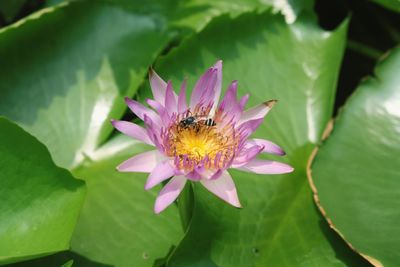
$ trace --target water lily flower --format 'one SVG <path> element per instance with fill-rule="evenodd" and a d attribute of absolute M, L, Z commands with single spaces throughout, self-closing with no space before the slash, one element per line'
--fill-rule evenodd
<path fill-rule="evenodd" d="M 121 132 L 142 142 L 155 147 L 153 150 L 139 154 L 127 160 L 118 166 L 117 170 L 121 172 L 139 172 L 150 173 L 144 188 L 148 190 L 166 180 L 170 179 L 160 192 L 156 200 L 154 208 L 155 213 L 159 213 L 175 201 L 188 180 L 199 182 L 207 189 L 221 199 L 236 207 L 241 207 L 234 182 L 227 170 L 233 168 L 243 171 L 261 174 L 276 174 L 292 172 L 293 168 L 286 164 L 275 161 L 256 159 L 260 153 L 269 153 L 279 155 L 285 155 L 284 151 L 277 145 L 267 140 L 259 139 L 249 139 L 250 135 L 257 129 L 276 101 L 272 100 L 265 102 L 244 111 L 249 96 L 245 95 L 237 101 L 237 81 L 233 81 L 229 86 L 222 100 L 218 105 L 221 92 L 222 78 L 222 61 L 218 61 L 202 75 L 196 84 L 191 95 L 189 104 L 186 100 L 186 82 L 184 81 L 178 95 L 174 92 L 171 82 L 166 83 L 151 69 L 149 77 L 154 99 L 147 99 L 147 103 L 151 108 L 145 106 L 129 98 L 125 99 L 128 106 L 137 117 L 144 121 L 145 128 L 131 122 L 112 120 L 113 126 Z"/>

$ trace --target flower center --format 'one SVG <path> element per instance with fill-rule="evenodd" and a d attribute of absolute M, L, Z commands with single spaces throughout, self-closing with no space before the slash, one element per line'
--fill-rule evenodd
<path fill-rule="evenodd" d="M 164 138 L 164 145 L 167 155 L 175 158 L 175 164 L 179 169 L 187 171 L 192 171 L 196 166 L 208 169 L 221 169 L 233 159 L 239 142 L 239 138 L 235 137 L 235 131 L 233 125 L 230 124 L 222 125 L 222 122 L 215 121 L 206 115 L 201 113 L 192 114 L 189 112 L 177 115 L 174 121 L 169 127 L 166 133 L 166 138 Z"/>

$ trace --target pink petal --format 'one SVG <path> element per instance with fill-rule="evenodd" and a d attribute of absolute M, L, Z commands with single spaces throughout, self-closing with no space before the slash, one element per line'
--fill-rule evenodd
<path fill-rule="evenodd" d="M 145 152 L 137 155 L 125 161 L 118 166 L 117 165 L 117 170 L 121 172 L 141 172 L 150 173 L 158 164 L 166 159 L 167 158 L 163 155 L 157 150 L 153 150 L 151 151 Z"/>
<path fill-rule="evenodd" d="M 126 121 L 111 120 L 112 124 L 116 129 L 124 134 L 150 145 L 154 145 L 150 138 L 149 137 L 145 129 L 141 127 L 136 124 Z"/>
<path fill-rule="evenodd" d="M 224 171 L 218 179 L 203 179 L 200 181 L 203 185 L 206 188 L 211 192 L 223 200 L 232 205 L 236 207 L 241 207 L 241 205 L 238 198 L 236 188 L 234 183 L 230 175 L 227 171 Z"/>
<path fill-rule="evenodd" d="M 246 144 L 251 145 L 263 146 L 263 148 L 262 152 L 279 155 L 282 156 L 286 154 L 281 147 L 270 141 L 262 139 L 250 139 L 246 141 Z"/>
<path fill-rule="evenodd" d="M 184 80 L 182 84 L 180 92 L 178 96 L 178 113 L 182 113 L 186 111 L 187 110 L 186 95 L 186 80 Z"/>
<path fill-rule="evenodd" d="M 159 139 L 160 137 L 159 130 L 160 132 L 159 127 L 156 127 L 151 119 L 146 115 L 144 115 L 144 120 L 146 127 L 147 134 L 151 140 L 161 153 L 163 153 L 164 150 Z"/>
<path fill-rule="evenodd" d="M 165 93 L 167 85 L 164 80 L 161 79 L 156 72 L 152 69 L 150 69 L 149 74 L 149 79 L 152 92 L 155 100 L 159 102 L 160 103 L 164 103 L 165 99 Z"/>
<path fill-rule="evenodd" d="M 242 166 L 237 168 L 237 169 L 248 172 L 252 172 L 260 174 L 277 174 L 288 173 L 293 172 L 294 168 L 284 163 L 279 162 L 275 161 L 263 160 L 257 159 L 253 159 L 246 164 Z"/>
<path fill-rule="evenodd" d="M 243 110 L 245 106 L 246 105 L 249 98 L 249 94 L 244 95 L 242 98 L 241 98 L 239 102 L 239 107 L 240 105 L 241 110 Z"/>
<path fill-rule="evenodd" d="M 187 179 L 183 176 L 175 176 L 163 187 L 158 196 L 155 203 L 154 210 L 155 213 L 158 214 L 166 208 L 172 203 L 174 202 L 176 198 L 177 198 L 184 187 Z"/>
<path fill-rule="evenodd" d="M 214 179 L 218 179 L 225 171 L 226 170 L 219 169 L 215 171 L 206 170 L 202 173 L 201 174 L 201 178 L 204 179 L 209 179 L 213 180 Z"/>
<path fill-rule="evenodd" d="M 264 118 L 267 114 L 272 108 L 277 101 L 278 100 L 270 100 L 247 110 L 243 112 L 241 117 L 238 123 L 238 125 L 245 122 L 249 120 L 253 120 L 257 119 Z"/>
<path fill-rule="evenodd" d="M 228 116 L 226 120 L 234 123 L 238 121 L 242 113 L 242 110 L 240 105 L 237 101 L 237 81 L 233 81 L 228 88 L 226 93 L 223 99 L 220 104 L 218 109 L 223 111 Z"/>
<path fill-rule="evenodd" d="M 221 93 L 222 83 L 222 60 L 218 60 L 213 67 L 215 70 L 216 68 L 216 76 L 217 74 L 216 80 L 216 84 L 214 89 L 214 93 L 213 106 L 210 112 L 210 115 L 213 116 L 217 107 Z"/>
<path fill-rule="evenodd" d="M 147 115 L 151 120 L 159 125 L 161 125 L 161 120 L 158 114 L 157 114 L 152 110 L 133 100 L 127 97 L 125 97 L 125 101 L 130 109 L 135 114 L 142 120 L 144 120 L 144 115 Z"/>
<path fill-rule="evenodd" d="M 248 138 L 261 124 L 263 122 L 263 118 L 260 119 L 250 120 L 242 123 L 237 129 L 238 134 L 240 134 L 242 140 L 244 140 Z"/>
<path fill-rule="evenodd" d="M 145 186 L 145 190 L 148 190 L 157 185 L 163 181 L 175 175 L 175 167 L 171 164 L 171 160 L 167 160 L 160 163 L 153 169 L 148 178 Z"/>
<path fill-rule="evenodd" d="M 200 103 L 205 106 L 212 104 L 214 109 L 212 112 L 216 109 L 214 108 L 217 104 L 219 97 L 221 89 L 222 77 L 222 61 L 218 61 L 215 65 L 207 70 L 200 78 L 196 84 L 194 88 L 191 97 L 190 106 L 193 110 L 199 102 Z"/>
<path fill-rule="evenodd" d="M 175 95 L 174 94 L 174 93 L 171 81 L 169 81 L 167 85 L 165 97 L 165 107 L 170 116 L 173 112 L 177 113 L 177 100 Z"/>
<path fill-rule="evenodd" d="M 263 146 L 258 146 L 257 145 L 247 148 L 243 148 L 240 154 L 236 157 L 235 158 L 233 162 L 232 167 L 235 168 L 245 165 L 245 164 L 253 159 L 263 150 Z"/>
<path fill-rule="evenodd" d="M 150 106 L 155 109 L 158 113 L 162 121 L 164 126 L 165 126 L 169 123 L 170 119 L 170 117 L 165 107 L 162 105 L 157 101 L 151 99 L 147 99 L 146 101 L 148 104 Z"/>

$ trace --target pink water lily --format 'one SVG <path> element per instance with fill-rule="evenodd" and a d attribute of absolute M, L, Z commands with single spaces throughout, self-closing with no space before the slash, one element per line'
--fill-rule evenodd
<path fill-rule="evenodd" d="M 259 126 L 277 100 L 271 100 L 246 110 L 244 108 L 249 96 L 245 95 L 237 101 L 237 82 L 233 81 L 229 86 L 222 101 L 218 104 L 221 92 L 222 76 L 222 61 L 218 61 L 214 66 L 210 68 L 200 77 L 193 90 L 189 105 L 186 101 L 186 85 L 184 81 L 178 95 L 174 91 L 171 82 L 166 83 L 154 71 L 150 70 L 150 83 L 154 99 L 148 99 L 147 103 L 151 108 L 145 106 L 126 97 L 126 102 L 131 111 L 144 121 L 145 128 L 130 122 L 113 120 L 112 124 L 119 131 L 144 143 L 154 146 L 154 150 L 139 154 L 127 160 L 118 166 L 117 170 L 121 172 L 144 172 L 149 174 L 145 187 L 148 190 L 166 180 L 170 179 L 160 192 L 156 200 L 154 209 L 155 213 L 159 213 L 174 202 L 184 187 L 187 180 L 199 182 L 207 189 L 221 199 L 236 207 L 241 207 L 234 182 L 226 169 L 233 168 L 243 171 L 261 174 L 276 174 L 292 172 L 293 168 L 286 164 L 275 161 L 256 159 L 257 155 L 261 153 L 269 153 L 277 155 L 285 155 L 284 151 L 277 145 L 267 140 L 248 138 Z"/>

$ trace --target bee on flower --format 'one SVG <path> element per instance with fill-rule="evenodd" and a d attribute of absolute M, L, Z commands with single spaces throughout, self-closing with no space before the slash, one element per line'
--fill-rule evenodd
<path fill-rule="evenodd" d="M 188 180 L 199 182 L 207 189 L 221 199 L 236 207 L 241 207 L 234 182 L 228 171 L 231 168 L 261 174 L 276 174 L 292 172 L 293 168 L 286 164 L 275 161 L 257 159 L 257 155 L 261 153 L 269 153 L 279 155 L 285 155 L 284 151 L 277 145 L 267 140 L 248 138 L 257 129 L 276 101 L 272 100 L 265 102 L 246 110 L 245 106 L 249 96 L 245 95 L 237 101 L 237 81 L 233 81 L 229 86 L 221 102 L 219 104 L 222 82 L 222 61 L 218 61 L 215 65 L 207 70 L 200 78 L 196 84 L 191 95 L 189 104 L 186 100 L 186 85 L 184 81 L 178 95 L 174 92 L 171 82 L 166 83 L 151 69 L 149 78 L 154 99 L 148 99 L 147 103 L 150 108 L 128 98 L 124 99 L 131 111 L 144 121 L 145 128 L 131 122 L 111 120 L 113 125 L 119 131 L 144 143 L 154 146 L 154 150 L 139 154 L 120 164 L 116 169 L 121 172 L 139 172 L 150 173 L 144 188 L 148 190 L 168 179 L 168 183 L 160 191 L 155 203 L 154 210 L 158 214 L 176 200 Z"/>

